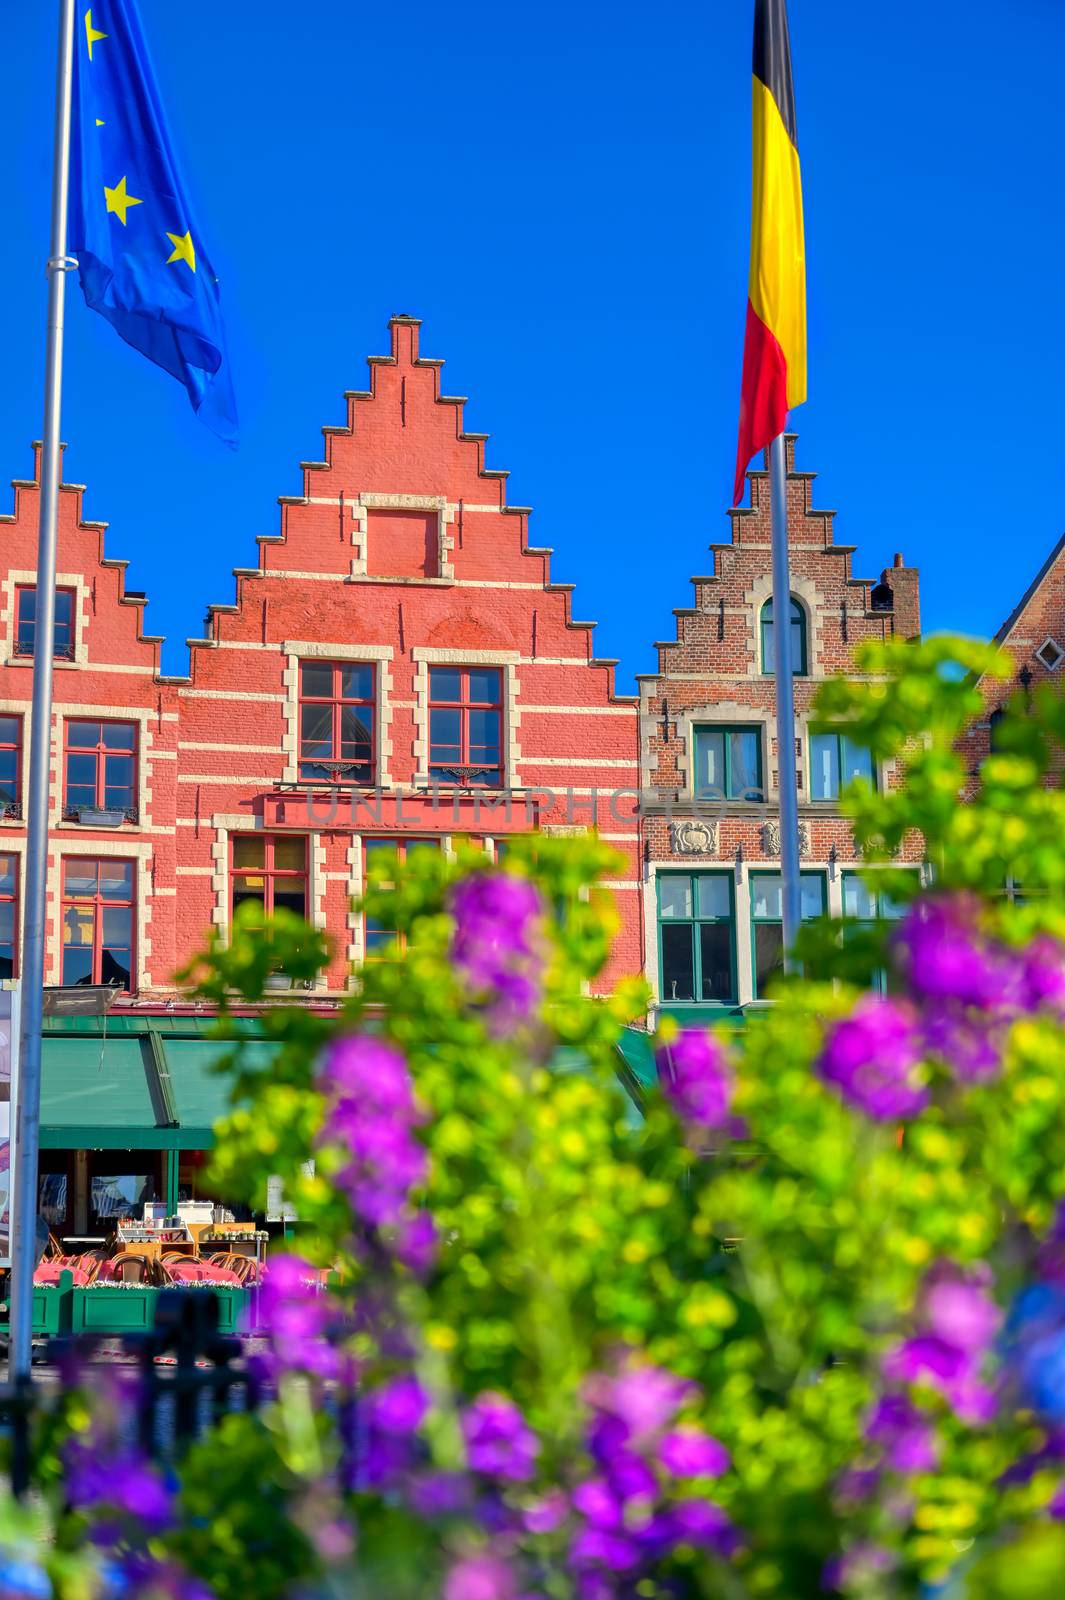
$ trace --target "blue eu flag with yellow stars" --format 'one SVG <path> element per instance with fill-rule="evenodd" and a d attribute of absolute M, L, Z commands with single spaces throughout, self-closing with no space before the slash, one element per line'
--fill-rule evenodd
<path fill-rule="evenodd" d="M 108 319 L 123 339 L 182 382 L 199 417 L 223 440 L 235 444 L 238 423 L 223 332 L 218 282 L 189 209 L 176 166 L 157 86 L 133 0 L 96 0 L 83 12 L 75 43 L 69 246 L 79 263 L 80 282 L 88 305 Z"/>

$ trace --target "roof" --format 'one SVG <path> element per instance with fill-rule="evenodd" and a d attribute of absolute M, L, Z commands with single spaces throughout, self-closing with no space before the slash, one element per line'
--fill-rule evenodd
<path fill-rule="evenodd" d="M 1060 555 L 1065 549 L 1065 533 L 1057 542 L 1013 610 L 994 636 L 995 643 L 1004 643 L 1012 629 Z"/>

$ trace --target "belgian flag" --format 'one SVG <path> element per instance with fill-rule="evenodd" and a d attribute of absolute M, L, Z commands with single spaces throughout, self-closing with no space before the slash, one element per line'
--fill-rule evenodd
<path fill-rule="evenodd" d="M 739 443 L 733 504 L 741 502 L 746 469 L 752 457 L 785 430 L 788 410 L 806 399 L 806 329 L 804 244 L 801 182 L 786 0 L 755 0 L 753 71 L 753 193 L 751 259 L 740 410 Z"/>

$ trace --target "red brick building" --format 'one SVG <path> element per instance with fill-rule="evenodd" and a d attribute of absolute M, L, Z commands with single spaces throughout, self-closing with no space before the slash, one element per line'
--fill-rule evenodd
<path fill-rule="evenodd" d="M 104 555 L 104 524 L 83 520 L 83 488 L 65 484 L 60 500 L 47 983 L 126 984 L 137 1006 L 174 1000 L 173 974 L 213 924 L 224 930 L 241 898 L 292 906 L 333 936 L 335 956 L 320 981 L 320 1000 L 341 992 L 377 935 L 351 907 L 361 888 L 366 853 L 381 842 L 448 848 L 459 834 L 482 840 L 493 855 L 513 830 L 598 827 L 626 859 L 616 890 L 624 922 L 604 983 L 640 968 L 642 945 L 635 795 L 638 772 L 636 702 L 614 693 L 613 663 L 594 657 L 591 624 L 572 618 L 571 586 L 551 581 L 550 550 L 529 544 L 529 508 L 506 505 L 505 472 L 485 467 L 484 436 L 463 431 L 463 400 L 440 393 L 440 362 L 419 355 L 417 319 L 395 317 L 389 356 L 371 358 L 369 391 L 347 393 L 344 424 L 324 428 L 324 460 L 303 462 L 304 494 L 281 499 L 280 532 L 259 539 L 255 564 L 237 568 L 234 601 L 209 607 L 207 638 L 191 640 L 188 676 L 160 675 L 160 640 L 144 633 L 144 596 L 124 590 L 124 563 Z M 0 905 L 0 960 L 17 972 L 18 903 L 25 830 L 22 809 L 30 712 L 40 452 L 34 479 L 15 483 L 14 514 L 4 519 L 0 609 Z"/>
<path fill-rule="evenodd" d="M 773 653 L 771 536 L 768 471 L 749 472 L 751 506 L 731 510 L 732 541 L 713 546 L 713 572 L 693 578 L 694 606 L 676 611 L 676 638 L 658 644 L 659 671 L 640 677 L 640 740 L 644 817 L 644 961 L 657 1006 L 692 1020 L 743 1007 L 763 997 L 769 976 L 779 966 L 781 946 L 779 794 Z M 813 474 L 795 470 L 793 437 L 787 441 L 787 486 L 792 594 L 791 623 L 796 671 L 796 741 L 804 916 L 829 911 L 870 918 L 891 909 L 862 886 L 851 829 L 837 809 L 841 784 L 861 771 L 883 786 L 895 781 L 892 770 L 873 771 L 868 755 L 842 738 L 811 734 L 807 723 L 814 694 L 824 677 L 851 670 L 854 646 L 869 637 L 916 636 L 920 628 L 918 570 L 904 565 L 900 555 L 876 582 L 851 575 L 852 546 L 834 543 L 833 513 L 813 507 Z"/>

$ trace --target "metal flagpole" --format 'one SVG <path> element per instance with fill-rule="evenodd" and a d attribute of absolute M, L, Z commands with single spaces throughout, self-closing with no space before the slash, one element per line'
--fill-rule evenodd
<path fill-rule="evenodd" d="M 61 448 L 60 435 L 65 274 L 73 264 L 67 257 L 67 234 L 75 0 L 59 0 L 60 15 L 48 285 L 48 307 L 44 415 L 35 606 L 35 627 L 27 849 L 24 877 L 24 915 L 21 966 L 20 1086 L 18 1095 L 13 1204 L 15 1231 L 12 1254 L 9 1376 L 16 1382 L 30 1377 L 32 1354 L 32 1297 L 36 1250 L 42 1018 L 46 914 L 57 522 Z"/>
<path fill-rule="evenodd" d="M 771 442 L 770 457 L 774 636 L 779 777 L 783 931 L 785 970 L 794 970 L 793 946 L 801 924 L 801 898 L 791 632 L 790 624 L 791 602 L 788 548 L 785 436 L 781 433 Z"/>

